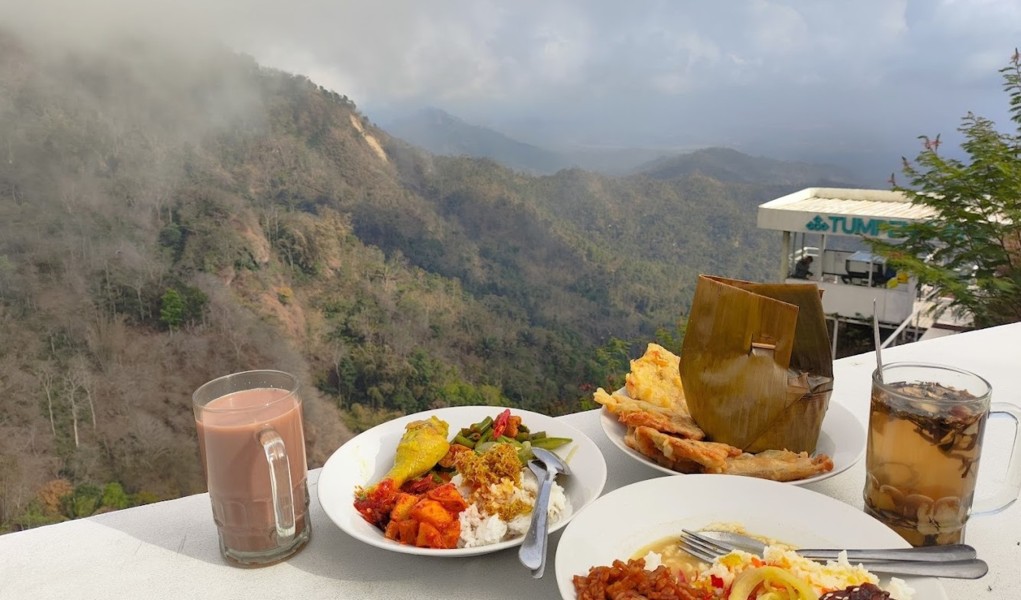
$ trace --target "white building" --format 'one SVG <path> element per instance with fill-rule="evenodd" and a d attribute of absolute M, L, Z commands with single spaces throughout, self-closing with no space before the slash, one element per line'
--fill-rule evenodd
<path fill-rule="evenodd" d="M 928 313 L 931 306 L 919 301 L 917 281 L 905 273 L 896 273 L 887 268 L 882 258 L 871 254 L 862 241 L 863 237 L 896 238 L 898 228 L 908 223 L 927 219 L 935 213 L 931 207 L 913 204 L 903 193 L 883 190 L 830 188 L 807 188 L 759 205 L 757 219 L 757 227 L 783 232 L 783 245 L 780 251 L 779 279 L 792 283 L 805 280 L 792 277 L 795 263 L 804 256 L 813 256 L 810 279 L 824 292 L 822 298 L 824 310 L 833 322 L 833 343 L 835 352 L 841 322 L 870 323 L 874 317 L 886 331 L 892 330 L 891 341 L 909 327 L 935 335 L 942 324 L 934 323 Z"/>

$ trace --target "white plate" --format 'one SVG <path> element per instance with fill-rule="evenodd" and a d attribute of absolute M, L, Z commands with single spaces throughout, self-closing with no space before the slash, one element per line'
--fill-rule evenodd
<path fill-rule="evenodd" d="M 386 538 L 382 531 L 365 521 L 353 506 L 355 487 L 376 483 L 392 466 L 397 445 L 408 423 L 434 416 L 448 423 L 451 438 L 460 429 L 489 417 L 495 418 L 504 408 L 491 406 L 471 406 L 446 408 L 422 412 L 392 420 L 365 431 L 341 446 L 324 464 L 318 482 L 318 498 L 329 518 L 346 533 L 368 544 L 396 552 L 421 555 L 451 557 L 485 554 L 520 544 L 522 537 L 486 546 L 458 549 L 435 549 L 407 546 Z M 532 432 L 545 431 L 550 437 L 569 437 L 572 442 L 555 450 L 567 463 L 573 474 L 557 478 L 574 508 L 572 514 L 550 526 L 551 532 L 563 528 L 573 516 L 599 496 L 603 489 L 607 475 L 605 460 L 595 443 L 582 432 L 566 423 L 548 416 L 524 410 L 511 409 L 513 415 L 521 416 L 523 422 Z"/>
<path fill-rule="evenodd" d="M 803 547 L 909 547 L 908 543 L 886 526 L 854 507 L 808 489 L 750 477 L 698 474 L 649 479 L 617 489 L 601 497 L 575 518 L 562 534 L 555 557 L 555 568 L 558 587 L 564 600 L 575 600 L 573 576 L 587 574 L 591 567 L 609 565 L 616 559 L 626 560 L 643 547 L 685 528 L 702 528 L 713 523 L 740 523 L 749 531 Z M 903 578 L 915 589 L 916 600 L 948 600 L 942 585 L 935 578 Z"/>
<path fill-rule="evenodd" d="M 830 455 L 835 467 L 830 471 L 805 479 L 789 482 L 796 485 L 806 484 L 829 478 L 847 469 L 856 463 L 864 454 L 866 442 L 866 433 L 862 424 L 848 409 L 831 399 L 821 429 L 815 452 Z M 675 471 L 662 466 L 626 445 L 624 439 L 627 429 L 605 406 L 601 411 L 600 422 L 603 430 L 611 442 L 629 456 L 661 472 L 673 475 L 680 474 Z"/>

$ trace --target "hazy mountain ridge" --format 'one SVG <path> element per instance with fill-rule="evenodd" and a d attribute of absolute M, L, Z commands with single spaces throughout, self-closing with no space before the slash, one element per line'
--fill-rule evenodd
<path fill-rule="evenodd" d="M 837 187 L 856 187 L 851 183 L 855 178 L 851 173 L 839 167 L 781 160 L 751 156 L 729 148 L 707 148 L 688 153 L 660 158 L 632 169 L 634 174 L 640 174 L 656 179 L 667 180 L 695 174 L 701 174 L 723 182 L 770 185 L 793 185 L 802 186 L 811 185 Z"/>
<path fill-rule="evenodd" d="M 8 400 L 0 411 L 0 529 L 57 517 L 33 512 L 38 486 L 59 476 L 78 484 L 117 481 L 130 492 L 166 498 L 202 490 L 190 403 L 191 392 L 205 380 L 234 371 L 270 366 L 296 372 L 304 382 L 310 463 L 317 465 L 355 431 L 399 413 L 455 404 L 508 404 L 555 414 L 580 409 L 590 386 L 618 384 L 629 356 L 662 333 L 675 341 L 699 271 L 755 279 L 771 272 L 773 239 L 754 228 L 755 205 L 790 188 L 726 183 L 698 174 L 663 181 L 644 176 L 616 178 L 574 169 L 536 178 L 479 158 L 431 156 L 373 126 L 348 99 L 300 77 L 260 67 L 253 60 L 228 53 L 162 48 L 140 42 L 116 43 L 114 53 L 44 52 L 0 34 L 0 129 L 0 338 L 0 393 Z"/>
<path fill-rule="evenodd" d="M 488 158 L 508 168 L 532 174 L 552 174 L 566 168 L 582 168 L 614 176 L 642 174 L 655 179 L 669 180 L 689 175 L 701 174 L 721 181 L 759 185 L 806 185 L 853 186 L 858 177 L 846 169 L 832 165 L 780 160 L 746 154 L 730 148 L 716 147 L 680 153 L 663 149 L 572 149 L 552 150 L 517 140 L 510 136 L 485 127 L 470 124 L 440 109 L 430 108 L 384 121 L 383 127 L 391 134 L 438 155 Z M 648 161 L 641 158 L 651 154 L 656 157 Z"/>
<path fill-rule="evenodd" d="M 520 141 L 488 128 L 470 124 L 440 109 L 426 108 L 409 115 L 397 118 L 385 124 L 385 129 L 393 135 L 421 147 L 434 154 L 449 156 L 466 156 L 478 158 L 489 158 L 506 167 L 534 174 L 549 174 L 574 165 L 568 158 L 546 149 Z"/>

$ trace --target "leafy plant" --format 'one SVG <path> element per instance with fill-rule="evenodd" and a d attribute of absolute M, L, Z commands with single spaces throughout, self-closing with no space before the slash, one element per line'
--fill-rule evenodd
<path fill-rule="evenodd" d="M 160 319 L 170 330 L 178 329 L 184 320 L 185 308 L 185 303 L 179 292 L 171 288 L 166 291 L 161 300 Z"/>
<path fill-rule="evenodd" d="M 869 240 L 873 250 L 886 257 L 893 266 L 914 274 L 927 290 L 928 299 L 947 299 L 950 310 L 959 315 L 972 317 L 976 328 L 1021 321 L 1021 56 L 1016 49 L 1008 66 L 1000 69 L 1009 98 L 1011 120 L 1018 127 L 1015 133 L 999 133 L 991 120 L 969 113 L 958 130 L 966 137 L 962 145 L 968 160 L 951 159 L 939 153 L 941 138 L 921 136 L 924 146 L 914 162 L 904 159 L 903 170 L 911 185 L 902 188 L 893 179 L 894 189 L 903 192 L 915 203 L 931 207 L 935 213 L 927 220 L 908 224 L 899 230 L 900 240 Z"/>
<path fill-rule="evenodd" d="M 201 320 L 208 301 L 207 296 L 198 288 L 191 286 L 181 286 L 181 289 L 169 288 L 161 298 L 160 317 L 161 322 L 173 331 L 186 324 L 194 324 Z"/>
<path fill-rule="evenodd" d="M 65 516 L 73 519 L 93 515 L 102 504 L 103 490 L 97 486 L 89 483 L 84 483 L 75 487 L 72 493 L 62 498 L 62 511 Z"/>

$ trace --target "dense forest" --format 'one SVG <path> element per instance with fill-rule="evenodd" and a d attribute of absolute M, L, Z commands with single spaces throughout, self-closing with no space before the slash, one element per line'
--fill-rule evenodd
<path fill-rule="evenodd" d="M 609 177 L 575 169 L 537 178 L 480 158 L 431 156 L 376 127 L 349 99 L 299 76 L 262 67 L 248 57 L 213 48 L 168 48 L 151 41 L 117 40 L 102 48 L 44 49 L 0 31 L 0 532 L 204 490 L 190 404 L 192 390 L 211 378 L 241 369 L 274 368 L 295 372 L 303 381 L 309 460 L 315 468 L 354 433 L 395 415 L 448 405 L 492 404 L 559 414 L 589 407 L 592 386 L 618 384 L 632 359 L 652 340 L 678 349 L 696 277 L 701 272 L 758 280 L 774 275 L 779 240 L 754 226 L 757 204 L 811 183 L 722 181 L 700 172 Z"/>

